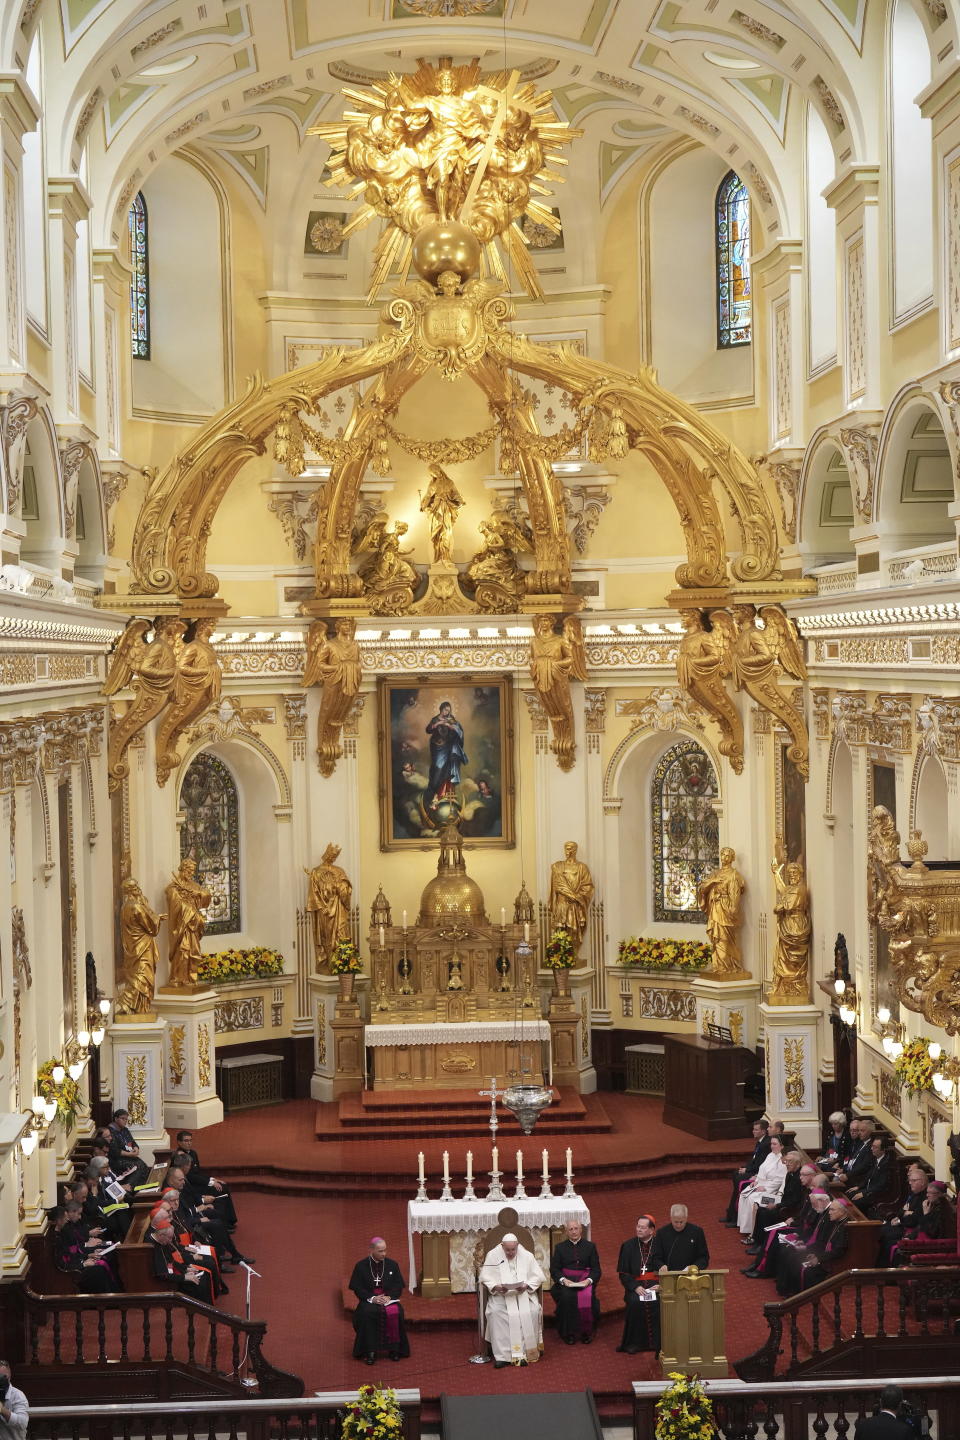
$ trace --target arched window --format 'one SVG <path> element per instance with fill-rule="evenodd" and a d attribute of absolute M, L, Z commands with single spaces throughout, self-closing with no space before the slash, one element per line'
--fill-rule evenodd
<path fill-rule="evenodd" d="M 211 893 L 211 902 L 207 910 L 206 934 L 238 933 L 241 928 L 239 824 L 239 808 L 237 787 L 230 770 L 221 760 L 209 753 L 200 752 L 187 769 L 181 788 L 180 807 L 185 817 L 180 836 L 181 858 L 193 858 L 197 864 L 196 877 Z"/>
<path fill-rule="evenodd" d="M 655 769 L 652 785 L 652 840 L 655 920 L 699 924 L 705 923 L 705 915 L 697 906 L 697 892 L 700 881 L 719 864 L 718 818 L 712 804 L 718 793 L 716 776 L 709 757 L 694 740 L 684 740 L 673 745 L 662 755 Z"/>
<path fill-rule="evenodd" d="M 138 192 L 129 211 L 130 252 L 132 271 L 130 290 L 131 344 L 133 358 L 150 358 L 149 278 L 148 267 L 148 221 L 146 204 L 142 193 Z"/>
<path fill-rule="evenodd" d="M 750 260 L 750 202 L 747 189 L 735 172 L 730 171 L 721 183 L 716 195 L 715 238 L 717 284 L 718 348 L 727 348 L 750 343 L 752 318 Z"/>

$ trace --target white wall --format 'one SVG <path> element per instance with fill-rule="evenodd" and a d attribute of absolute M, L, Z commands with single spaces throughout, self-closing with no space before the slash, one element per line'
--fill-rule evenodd
<path fill-rule="evenodd" d="M 837 359 L 837 284 L 838 270 L 835 214 L 821 194 L 834 177 L 835 161 L 830 137 L 816 107 L 808 104 L 806 115 L 806 176 L 807 180 L 806 243 L 807 258 L 808 366 L 811 373 L 825 369 Z"/>
<path fill-rule="evenodd" d="M 41 117 L 36 129 L 25 133 L 23 139 L 23 186 L 24 228 L 27 239 L 24 249 L 25 293 L 27 313 L 45 333 L 47 326 L 47 291 L 46 268 L 47 238 L 43 149 L 43 121 Z M 39 99 L 42 92 L 41 34 L 38 27 L 33 39 L 26 70 L 27 81 L 34 95 Z"/>
<path fill-rule="evenodd" d="M 933 174 L 931 121 L 923 118 L 914 98 L 929 84 L 931 77 L 930 55 L 924 27 L 909 0 L 895 0 L 890 32 L 890 140 L 889 161 L 891 169 L 889 233 L 891 246 L 892 322 L 901 321 L 933 298 Z"/>
<path fill-rule="evenodd" d="M 173 157 L 159 166 L 142 188 L 147 205 L 150 301 L 151 359 L 132 361 L 134 410 L 191 415 L 212 413 L 225 404 L 221 237 L 219 200 L 207 179 L 193 165 Z"/>
<path fill-rule="evenodd" d="M 677 158 L 656 181 L 650 199 L 651 293 L 647 300 L 652 322 L 652 358 L 662 384 L 685 399 L 706 402 L 750 396 L 753 388 L 753 345 L 718 350 L 715 248 L 715 193 L 730 167 L 709 151 L 701 147 Z"/>

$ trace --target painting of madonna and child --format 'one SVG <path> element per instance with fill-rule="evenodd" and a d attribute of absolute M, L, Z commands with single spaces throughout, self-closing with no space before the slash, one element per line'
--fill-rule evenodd
<path fill-rule="evenodd" d="M 433 847 L 442 825 L 457 821 L 468 844 L 506 847 L 513 845 L 512 699 L 509 681 L 499 680 L 484 684 L 435 682 L 417 684 L 382 682 L 380 695 L 382 790 L 384 797 L 381 830 L 382 848 Z"/>

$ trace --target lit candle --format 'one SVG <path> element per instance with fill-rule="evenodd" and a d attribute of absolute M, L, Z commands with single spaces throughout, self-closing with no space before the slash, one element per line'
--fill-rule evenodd
<path fill-rule="evenodd" d="M 424 1152 L 418 1152 L 418 1181 L 420 1186 L 425 1185 L 425 1176 L 424 1161 L 425 1159 Z"/>
<path fill-rule="evenodd" d="M 492 1169 L 494 1173 L 498 1170 L 498 1148 L 495 1144 L 492 1148 Z"/>
<path fill-rule="evenodd" d="M 501 924 L 502 928 L 505 927 L 506 920 L 505 917 L 506 916 L 505 907 L 501 907 Z"/>
<path fill-rule="evenodd" d="M 549 1176 L 548 1159 L 548 1153 L 547 1149 L 542 1149 L 542 1174 L 545 1182 Z"/>
<path fill-rule="evenodd" d="M 382 949 L 385 943 L 385 932 L 384 927 L 381 923 L 379 929 L 379 944 Z"/>
<path fill-rule="evenodd" d="M 523 1179 L 523 1158 L 522 1151 L 518 1150 L 516 1153 L 517 1173 L 517 1179 L 522 1182 Z"/>
<path fill-rule="evenodd" d="M 524 939 L 525 943 L 529 943 L 530 937 L 530 926 L 529 922 L 524 922 Z"/>
<path fill-rule="evenodd" d="M 566 1173 L 568 1178 L 572 1175 L 572 1149 L 568 1147 L 566 1150 Z"/>
<path fill-rule="evenodd" d="M 449 1184 L 449 1152 L 445 1150 L 443 1153 L 443 1182 L 445 1186 Z"/>
<path fill-rule="evenodd" d="M 408 927 L 408 913 L 405 908 L 402 913 L 402 926 L 405 931 Z"/>
<path fill-rule="evenodd" d="M 472 1184 L 473 1176 L 473 1154 L 471 1150 L 468 1150 L 466 1156 L 466 1182 L 468 1186 Z"/>

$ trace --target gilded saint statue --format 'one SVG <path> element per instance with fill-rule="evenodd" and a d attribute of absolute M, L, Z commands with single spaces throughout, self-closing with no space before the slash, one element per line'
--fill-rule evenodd
<path fill-rule="evenodd" d="M 312 919 L 316 964 L 316 971 L 326 973 L 336 945 L 341 941 L 350 939 L 350 908 L 352 893 L 352 885 L 344 870 L 335 863 L 340 853 L 340 847 L 330 842 L 323 853 L 320 864 L 305 872 L 309 878 L 308 896 L 306 908 Z"/>
<path fill-rule="evenodd" d="M 548 613 L 535 616 L 534 635 L 531 647 L 530 672 L 537 695 L 551 725 L 552 735 L 551 748 L 557 757 L 559 767 L 566 772 L 573 767 L 575 754 L 574 720 L 569 679 L 575 663 L 574 651 L 569 636 L 556 633 L 553 619 Z"/>
<path fill-rule="evenodd" d="M 812 929 L 809 892 L 805 880 L 804 866 L 799 860 L 787 863 L 783 841 L 777 841 L 776 858 L 770 863 L 776 888 L 775 915 L 777 930 L 773 967 L 773 985 L 768 994 L 768 1004 L 806 1003 L 809 998 L 809 954 Z"/>
<path fill-rule="evenodd" d="M 303 681 L 305 688 L 319 683 L 323 685 L 318 721 L 318 738 L 317 753 L 321 775 L 333 775 L 336 763 L 343 753 L 340 741 L 342 728 L 349 715 L 359 690 L 362 672 L 361 652 L 355 637 L 355 622 L 346 616 L 335 620 L 333 636 L 329 635 L 324 621 L 316 621 L 310 628 L 307 641 L 307 659 Z"/>
<path fill-rule="evenodd" d="M 569 933 L 573 946 L 574 955 L 577 955 L 587 926 L 589 908 L 594 892 L 594 883 L 588 866 L 577 858 L 578 847 L 575 842 L 569 841 L 564 844 L 564 859 L 552 864 L 549 906 L 551 925 L 554 930 L 564 929 Z"/>
<path fill-rule="evenodd" d="M 211 892 L 195 880 L 196 864 L 192 858 L 185 856 L 166 889 L 168 912 L 169 976 L 168 989 L 188 989 L 196 986 L 198 969 L 201 957 L 201 943 L 206 923 L 205 910 L 211 901 Z"/>
<path fill-rule="evenodd" d="M 453 480 L 437 465 L 432 465 L 430 469 L 431 481 L 421 500 L 420 511 L 428 515 L 434 563 L 452 561 L 453 532 L 459 510 L 465 502 Z"/>
<path fill-rule="evenodd" d="M 119 919 L 123 964 L 122 982 L 117 995 L 116 1010 L 118 1014 L 152 1016 L 159 953 L 157 937 L 162 922 L 167 916 L 153 912 L 137 880 L 128 877 L 122 884 L 123 899 Z"/>
<path fill-rule="evenodd" d="M 712 946 L 712 964 L 706 973 L 731 978 L 741 978 L 745 973 L 737 934 L 741 924 L 741 901 L 745 888 L 744 877 L 734 868 L 735 852 L 730 847 L 723 847 L 720 852 L 720 866 L 703 879 L 698 889 L 697 900 L 699 908 L 707 913 L 706 929 Z"/>

